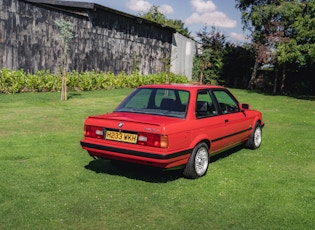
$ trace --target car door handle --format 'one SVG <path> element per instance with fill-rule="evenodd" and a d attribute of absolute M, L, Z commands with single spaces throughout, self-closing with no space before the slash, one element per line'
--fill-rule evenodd
<path fill-rule="evenodd" d="M 227 119 L 226 118 L 225 123 L 228 123 L 230 121 Z"/>

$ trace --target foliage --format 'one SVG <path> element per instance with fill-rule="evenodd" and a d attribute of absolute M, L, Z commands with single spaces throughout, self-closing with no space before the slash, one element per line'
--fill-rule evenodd
<path fill-rule="evenodd" d="M 253 64 L 254 66 L 255 58 L 254 51 L 250 45 L 246 44 L 242 46 L 230 44 L 227 44 L 225 50 L 223 60 L 223 66 L 222 73 L 220 76 L 220 82 L 226 86 L 231 87 L 245 89 L 247 86 L 251 73 Z"/>
<path fill-rule="evenodd" d="M 55 21 L 56 26 L 57 26 L 60 31 L 60 37 L 64 43 L 64 44 L 68 44 L 73 37 L 73 23 L 69 21 L 63 19 L 59 19 Z"/>
<path fill-rule="evenodd" d="M 219 78 L 222 72 L 223 66 L 223 58 L 225 51 L 226 40 L 225 35 L 218 31 L 213 26 L 210 32 L 207 31 L 207 27 L 204 27 L 202 31 L 197 34 L 201 44 L 201 50 L 198 55 L 195 56 L 193 66 L 193 79 L 198 81 L 204 84 L 219 84 Z"/>
<path fill-rule="evenodd" d="M 249 84 L 250 88 L 255 80 L 257 65 L 264 66 L 266 64 L 273 67 L 275 75 L 274 80 L 274 94 L 277 90 L 277 79 L 278 73 L 281 74 L 281 93 L 285 93 L 286 89 L 287 76 L 292 74 L 295 70 L 288 68 L 289 66 L 296 65 L 296 68 L 303 68 L 315 62 L 315 25 L 314 21 L 315 13 L 315 0 L 302 1 L 294 0 L 284 0 L 274 1 L 264 0 L 260 1 L 248 0 L 237 0 L 237 7 L 242 13 L 242 19 L 244 24 L 244 28 L 249 30 L 252 34 L 253 42 L 253 46 L 256 51 L 256 61 L 252 76 Z"/>
<path fill-rule="evenodd" d="M 218 85 L 219 83 L 219 77 L 221 73 L 223 65 L 221 54 L 209 48 L 205 50 L 200 54 L 195 57 L 194 56 L 193 65 L 193 79 L 203 84 L 209 84 Z"/>
<path fill-rule="evenodd" d="M 314 213 L 315 199 L 314 201 L 315 188 L 314 101 L 297 99 L 283 96 L 270 96 L 242 90 L 231 89 L 240 101 L 250 103 L 252 108 L 262 111 L 266 124 L 263 130 L 263 142 L 261 148 L 256 151 L 240 149 L 222 153 L 212 158 L 207 175 L 197 180 L 189 180 L 182 178 L 180 171 L 161 172 L 123 164 L 114 164 L 105 160 L 94 161 L 80 146 L 79 142 L 83 135 L 83 123 L 86 116 L 110 112 L 133 89 L 117 89 L 85 92 L 70 92 L 67 106 L 59 100 L 59 93 L 27 93 L 11 95 L 0 94 L 1 117 L 0 122 L 0 144 L 1 148 L 0 161 L 0 229 L 129 229 L 313 229 L 315 225 Z"/>
<path fill-rule="evenodd" d="M 145 76 L 140 75 L 139 72 L 134 72 L 130 75 L 128 75 L 123 72 L 116 76 L 112 73 L 98 72 L 94 71 L 84 72 L 80 73 L 76 71 L 72 71 L 67 73 L 67 88 L 71 91 L 86 91 L 103 89 L 134 88 L 141 85 L 156 83 L 165 83 L 166 79 L 166 74 L 164 73 L 153 74 Z M 8 69 L 0 69 L 0 93 L 11 94 L 25 92 L 53 92 L 60 91 L 62 82 L 61 73 L 55 75 L 47 71 L 38 71 L 34 74 L 26 73 L 22 70 L 12 71 Z M 168 73 L 171 83 L 188 83 L 187 77 Z"/>
<path fill-rule="evenodd" d="M 224 50 L 224 48 L 227 42 L 226 43 L 226 38 L 224 34 L 217 29 L 217 28 L 213 26 L 211 27 L 211 31 L 208 31 L 208 29 L 205 25 L 201 31 L 197 33 L 197 37 L 199 38 L 199 41 L 203 50 L 208 49 L 212 49 L 216 51 L 220 51 Z"/>
<path fill-rule="evenodd" d="M 190 37 L 190 33 L 188 29 L 181 20 L 177 20 L 169 19 L 160 11 L 158 6 L 152 6 L 149 10 L 148 12 L 140 14 L 140 18 L 141 17 L 150 21 L 152 21 L 163 25 L 166 26 L 174 28 L 178 33 L 180 33 L 185 36 Z"/>
<path fill-rule="evenodd" d="M 294 20 L 288 25 L 289 35 L 290 39 L 279 44 L 277 48 L 277 61 L 280 63 L 297 63 L 302 66 L 315 62 L 315 0 L 302 2 L 296 7 Z M 288 10 L 292 11 L 292 4 L 287 3 L 289 9 Z"/>

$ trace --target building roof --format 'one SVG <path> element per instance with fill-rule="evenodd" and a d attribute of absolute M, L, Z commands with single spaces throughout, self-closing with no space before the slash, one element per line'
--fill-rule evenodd
<path fill-rule="evenodd" d="M 109 12 L 123 16 L 134 20 L 141 24 L 142 23 L 151 24 L 158 27 L 162 27 L 173 32 L 177 32 L 174 28 L 163 25 L 140 17 L 136 16 L 120 11 L 100 5 L 95 3 L 87 2 L 68 1 L 60 0 L 21 0 L 21 1 L 43 5 L 47 7 L 55 8 L 59 10 L 65 11 L 82 16 L 88 17 L 88 13 L 84 10 L 94 10 L 99 9 L 105 12 Z"/>

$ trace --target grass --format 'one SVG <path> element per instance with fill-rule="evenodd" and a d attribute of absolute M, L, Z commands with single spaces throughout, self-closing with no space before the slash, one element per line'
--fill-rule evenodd
<path fill-rule="evenodd" d="M 282 96 L 270 96 L 239 90 L 231 90 L 242 102 L 250 103 L 251 107 L 262 111 L 266 125 L 263 131 L 263 144 L 259 150 L 236 149 L 231 152 L 224 153 L 213 159 L 207 175 L 197 180 L 185 180 L 178 171 L 162 172 L 123 164 L 115 165 L 105 160 L 94 161 L 81 148 L 79 142 L 83 134 L 83 121 L 89 115 L 110 112 L 132 89 L 71 93 L 69 102 L 61 102 L 59 93 L 33 93 L 10 95 L 0 95 L 0 229 L 313 229 L 315 225 L 315 147 L 314 143 L 315 125 L 315 102 Z"/>

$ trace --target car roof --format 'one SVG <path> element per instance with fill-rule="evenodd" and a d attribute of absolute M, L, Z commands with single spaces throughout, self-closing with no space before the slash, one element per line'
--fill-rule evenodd
<path fill-rule="evenodd" d="M 173 84 L 152 84 L 140 86 L 139 88 L 162 88 L 171 89 L 188 90 L 188 91 L 190 90 L 207 89 L 224 89 L 224 87 L 220 86 L 211 85 L 195 84 L 180 84 L 174 83 L 176 84 L 171 83 Z"/>

